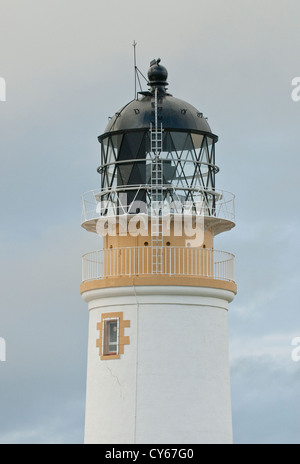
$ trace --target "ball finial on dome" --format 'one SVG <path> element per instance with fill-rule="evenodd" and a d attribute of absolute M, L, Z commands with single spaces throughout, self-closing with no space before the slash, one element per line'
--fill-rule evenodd
<path fill-rule="evenodd" d="M 168 76 L 168 72 L 166 68 L 160 64 L 161 60 L 159 57 L 157 60 L 155 60 L 151 61 L 149 71 L 148 69 L 148 73 L 149 85 L 152 87 L 164 87 L 168 84 L 167 80 Z"/>

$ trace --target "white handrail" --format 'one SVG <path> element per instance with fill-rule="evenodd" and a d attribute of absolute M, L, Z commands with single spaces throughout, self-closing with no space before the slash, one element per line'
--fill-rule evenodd
<path fill-rule="evenodd" d="M 172 191 L 175 199 L 175 206 L 177 207 L 181 200 L 176 200 L 176 197 L 181 198 L 181 191 L 191 191 L 199 197 L 199 202 L 200 214 L 207 216 L 212 216 L 221 219 L 235 221 L 235 196 L 230 192 L 222 190 L 212 190 L 195 188 L 181 187 L 175 187 L 168 185 L 162 185 L 162 189 L 168 191 Z M 107 209 L 113 207 L 117 211 L 122 209 L 122 205 L 124 201 L 121 196 L 126 192 L 143 190 L 147 192 L 151 192 L 151 185 L 131 185 L 129 186 L 120 186 L 107 190 L 93 190 L 86 193 L 82 196 L 82 216 L 81 221 L 83 225 L 86 221 L 96 220 L 107 214 Z M 102 204 L 101 202 L 107 193 L 113 194 L 113 198 L 110 194 L 110 200 L 108 205 L 104 199 Z M 151 210 L 151 203 L 148 198 L 145 206 L 145 212 Z M 215 200 L 214 206 L 211 202 L 213 196 Z M 206 195 L 212 198 L 207 200 Z M 172 206 L 172 201 L 171 202 L 169 206 Z M 126 213 L 125 209 L 122 213 Z M 182 207 L 185 207 L 183 202 Z"/>
<path fill-rule="evenodd" d="M 204 248 L 182 247 L 162 246 L 160 251 L 162 258 L 160 275 L 177 276 L 204 277 L 233 282 L 234 280 L 233 268 L 234 262 L 234 255 L 230 253 L 218 250 Z M 146 276 L 157 275 L 154 271 L 152 264 L 153 254 L 150 246 L 136 247 L 113 248 L 95 251 L 85 254 L 82 258 L 82 280 L 87 281 L 103 279 L 110 277 Z"/>

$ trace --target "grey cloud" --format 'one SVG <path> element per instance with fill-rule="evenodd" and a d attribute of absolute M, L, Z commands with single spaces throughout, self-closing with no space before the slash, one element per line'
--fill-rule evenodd
<path fill-rule="evenodd" d="M 235 443 L 250 444 L 288 444 L 299 443 L 299 393 L 300 371 L 299 365 L 293 365 L 290 359 L 290 369 L 281 366 L 272 358 L 268 356 L 260 357 L 249 357 L 241 358 L 231 367 L 231 375 L 233 403 L 233 416 L 234 438 Z"/>

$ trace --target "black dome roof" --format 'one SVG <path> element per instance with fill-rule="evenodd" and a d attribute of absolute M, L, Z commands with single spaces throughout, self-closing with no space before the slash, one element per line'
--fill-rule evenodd
<path fill-rule="evenodd" d="M 158 93 L 158 123 L 162 125 L 163 129 L 170 130 L 194 131 L 211 134 L 215 138 L 206 119 L 200 111 L 190 104 L 173 96 L 166 92 L 166 89 L 168 73 L 165 67 L 160 65 L 160 59 L 152 62 L 148 74 L 149 83 L 147 84 L 151 87 L 150 91 L 139 93 L 139 98 L 130 102 L 118 111 L 110 120 L 101 138 L 108 133 L 122 131 L 149 129 L 151 122 L 153 125 L 155 121 L 154 110 L 154 100 L 155 90 L 157 87 Z"/>

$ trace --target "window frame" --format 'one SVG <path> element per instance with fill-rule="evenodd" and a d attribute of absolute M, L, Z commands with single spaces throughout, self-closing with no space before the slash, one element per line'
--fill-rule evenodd
<path fill-rule="evenodd" d="M 120 325 L 120 318 L 116 317 L 113 317 L 109 318 L 105 318 L 103 319 L 102 328 L 102 352 L 103 356 L 107 357 L 114 356 L 118 356 L 119 354 L 119 347 Z M 115 343 L 116 347 L 116 351 L 110 351 L 108 346 L 113 344 L 111 342 L 110 344 L 109 335 L 109 324 L 113 322 L 117 322 L 117 339 Z"/>

